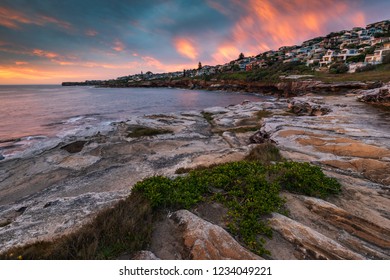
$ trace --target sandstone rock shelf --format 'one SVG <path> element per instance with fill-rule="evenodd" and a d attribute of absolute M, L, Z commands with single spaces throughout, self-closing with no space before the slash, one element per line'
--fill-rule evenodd
<path fill-rule="evenodd" d="M 267 241 L 266 247 L 274 259 L 390 259 L 390 191 L 389 187 L 390 141 L 390 116 L 388 112 L 356 101 L 354 96 L 306 96 L 294 100 L 331 109 L 326 114 L 295 115 L 288 110 L 288 100 L 282 99 L 259 103 L 248 102 L 224 108 L 210 108 L 203 111 L 212 117 L 207 121 L 201 112 L 133 117 L 126 121 L 112 124 L 111 130 L 81 139 L 69 139 L 49 149 L 42 150 L 24 158 L 2 160 L 0 178 L 0 234 L 1 252 L 13 246 L 41 240 L 47 240 L 74 230 L 93 217 L 96 212 L 109 206 L 128 195 L 136 182 L 146 177 L 158 174 L 174 177 L 176 169 L 240 160 L 255 146 L 250 138 L 260 127 L 263 136 L 276 143 L 285 158 L 320 165 L 327 174 L 338 179 L 342 185 L 342 194 L 327 201 L 289 193 L 283 193 L 289 213 L 288 217 L 275 213 L 269 220 L 274 230 L 274 239 Z M 180 211 L 167 220 L 176 228 L 161 232 L 180 232 L 176 241 L 186 236 L 184 243 L 178 243 L 169 250 L 152 245 L 152 253 L 140 252 L 139 258 L 201 259 L 258 258 L 231 240 L 221 221 L 225 211 L 204 206 L 209 210 L 196 209 L 195 214 Z M 135 138 L 129 136 L 134 128 L 140 126 L 166 131 L 162 134 Z M 167 244 L 170 236 L 156 233 L 159 243 Z M 196 230 L 201 224 L 204 229 L 197 236 Z M 234 247 L 224 248 L 226 244 L 234 243 Z M 166 243 L 161 238 L 169 238 Z"/>

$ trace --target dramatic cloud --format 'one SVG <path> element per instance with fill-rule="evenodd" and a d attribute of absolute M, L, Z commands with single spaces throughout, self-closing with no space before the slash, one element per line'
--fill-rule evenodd
<path fill-rule="evenodd" d="M 196 67 L 199 60 L 204 65 L 222 64 L 237 58 L 242 51 L 245 55 L 255 55 L 270 49 L 277 49 L 281 46 L 299 44 L 308 39 L 355 26 L 364 26 L 369 23 L 389 18 L 390 1 L 384 0 L 198 0 L 147 0 L 82 0 L 53 1 L 1 0 L 0 8 L 0 83 L 59 83 L 64 80 L 105 79 L 148 71 L 156 72 L 179 71 Z"/>
<path fill-rule="evenodd" d="M 356 1 L 313 0 L 309 1 L 299 0 L 292 0 L 288 1 L 280 0 L 251 0 L 247 1 L 233 1 L 231 6 L 222 6 L 215 2 L 209 1 L 210 6 L 229 16 L 237 15 L 238 19 L 231 30 L 231 36 L 223 43 L 223 47 L 213 57 L 228 57 L 223 53 L 228 49 L 238 48 L 248 54 L 254 54 L 271 49 L 276 49 L 284 45 L 289 45 L 298 44 L 305 40 L 321 35 L 325 35 L 328 32 L 352 27 L 356 25 L 361 26 L 365 26 L 366 22 L 365 15 Z"/>
<path fill-rule="evenodd" d="M 184 38 L 177 38 L 173 40 L 177 51 L 182 55 L 191 59 L 194 60 L 198 57 L 198 53 L 195 47 L 194 48 L 194 44 L 191 40 Z"/>

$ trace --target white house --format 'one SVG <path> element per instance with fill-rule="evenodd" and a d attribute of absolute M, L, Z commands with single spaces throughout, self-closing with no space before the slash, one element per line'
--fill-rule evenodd
<path fill-rule="evenodd" d="M 390 55 L 390 43 L 386 43 L 382 49 L 376 50 L 375 49 L 374 54 L 372 54 L 366 55 L 365 60 L 366 63 L 375 64 L 380 64 L 383 62 L 383 58 L 388 55 Z"/>
<path fill-rule="evenodd" d="M 359 55 L 359 54 L 358 50 L 354 49 L 343 49 L 338 56 L 338 60 L 341 60 L 346 61 L 347 59 L 348 58 L 354 56 Z"/>
<path fill-rule="evenodd" d="M 321 61 L 320 62 L 320 66 L 326 66 L 330 64 L 335 61 L 336 61 L 337 57 L 338 57 L 338 53 L 336 51 L 332 50 L 327 50 L 326 54 L 323 56 Z"/>

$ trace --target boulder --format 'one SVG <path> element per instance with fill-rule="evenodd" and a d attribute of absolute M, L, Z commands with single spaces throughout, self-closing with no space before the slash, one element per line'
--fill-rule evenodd
<path fill-rule="evenodd" d="M 180 210 L 173 213 L 170 218 L 179 228 L 182 235 L 182 239 L 185 247 L 188 251 L 191 259 L 198 260 L 226 260 L 230 259 L 235 260 L 258 260 L 262 258 L 252 253 L 243 247 L 227 232 L 222 228 L 204 220 L 186 210 Z"/>
<path fill-rule="evenodd" d="M 360 94 L 361 95 L 357 96 L 357 100 L 362 102 L 379 104 L 390 105 L 390 83 L 389 83 L 387 84 L 386 84 L 380 88 L 373 89 L 369 90 L 363 90 L 359 92 Z"/>
<path fill-rule="evenodd" d="M 289 111 L 297 115 L 302 116 L 306 115 L 307 116 L 318 116 L 325 115 L 332 111 L 329 107 L 316 104 L 311 102 L 307 102 L 303 101 L 293 100 L 288 105 Z"/>
<path fill-rule="evenodd" d="M 274 141 L 270 139 L 270 134 L 262 129 L 258 131 L 249 138 L 250 143 L 253 144 L 271 143 L 275 143 Z"/>
<path fill-rule="evenodd" d="M 4 156 L 0 154 L 0 160 L 2 160 L 6 158 Z"/>

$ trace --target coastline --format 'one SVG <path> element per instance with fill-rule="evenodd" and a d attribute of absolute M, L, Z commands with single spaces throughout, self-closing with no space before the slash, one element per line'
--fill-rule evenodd
<path fill-rule="evenodd" d="M 211 125 L 200 112 L 189 112 L 181 114 L 154 115 L 143 117 L 135 117 L 128 121 L 116 124 L 113 131 L 73 140 L 69 143 L 64 143 L 29 158 L 5 162 L 7 172 L 18 174 L 18 170 L 27 168 L 28 177 L 17 179 L 10 173 L 6 176 L 6 184 L 15 186 L 13 193 L 8 193 L 9 200 L 2 201 L 2 222 L 1 233 L 4 249 L 35 240 L 46 240 L 74 231 L 95 215 L 98 210 L 106 208 L 129 195 L 131 186 L 141 179 L 156 174 L 173 176 L 177 169 L 241 160 L 255 146 L 248 140 L 254 133 L 253 129 L 263 128 L 270 135 L 286 158 L 318 164 L 328 173 L 342 181 L 343 195 L 326 202 L 311 200 L 299 195 L 285 193 L 292 219 L 300 224 L 297 228 L 305 226 L 334 240 L 339 240 L 339 234 L 345 230 L 352 236 L 343 237 L 341 244 L 365 258 L 384 259 L 390 258 L 380 247 L 388 241 L 380 234 L 379 240 L 385 240 L 378 245 L 378 236 L 368 238 L 355 235 L 332 220 L 324 222 L 322 226 L 315 225 L 310 219 L 316 220 L 331 203 L 334 215 L 355 215 L 366 212 L 362 217 L 361 227 L 369 227 L 369 220 L 386 233 L 390 228 L 389 221 L 383 213 L 388 213 L 388 199 L 384 193 L 388 192 L 386 170 L 389 164 L 386 154 L 390 148 L 386 144 L 387 138 L 378 127 L 366 128 L 350 126 L 348 118 L 356 118 L 366 110 L 366 105 L 354 101 L 356 95 L 348 97 L 344 94 L 337 97 L 311 96 L 295 99 L 301 102 L 310 102 L 319 106 L 330 106 L 332 113 L 323 115 L 296 116 L 287 112 L 287 100 L 282 99 L 271 102 L 249 103 L 234 106 L 210 108 L 203 111 L 213 116 Z M 287 229 L 281 227 L 279 216 L 273 216 L 276 239 L 267 241 L 274 259 L 311 257 L 302 253 L 307 247 L 294 237 L 279 235 Z M 128 137 L 138 127 L 148 127 L 166 132 L 154 136 Z M 259 120 L 253 117 L 254 113 L 265 110 L 273 113 Z M 23 192 L 34 182 L 41 187 Z M 329 149 L 322 148 L 320 141 L 327 141 Z M 365 251 L 366 242 L 377 245 Z M 377 205 L 366 204 L 369 199 L 376 200 Z M 314 207 L 319 210 L 314 214 L 307 210 Z M 301 244 L 295 252 L 291 246 L 296 246 L 297 242 Z M 349 192 L 355 192 L 354 199 L 349 198 Z M 290 229 L 297 229 L 296 224 L 290 223 Z M 375 122 L 379 122 L 378 116 L 371 115 Z M 351 150 L 345 149 L 346 142 L 351 146 Z M 286 249 L 285 255 L 280 253 L 282 248 Z M 359 164 L 365 165 L 365 169 L 360 169 Z M 324 230 L 328 227 L 334 230 Z M 271 250 L 274 245 L 277 250 Z"/>

